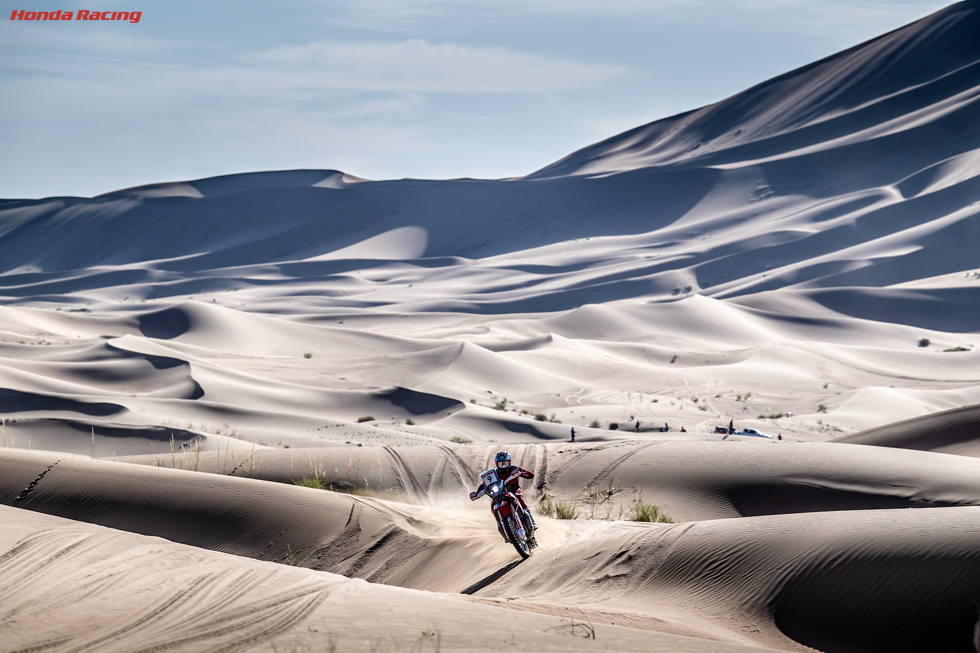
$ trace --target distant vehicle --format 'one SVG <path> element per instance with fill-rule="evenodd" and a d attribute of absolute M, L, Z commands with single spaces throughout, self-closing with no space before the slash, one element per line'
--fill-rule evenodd
<path fill-rule="evenodd" d="M 768 435 L 760 432 L 755 429 L 751 428 L 744 428 L 740 430 L 735 432 L 735 435 L 739 435 L 757 437 L 768 439 L 773 439 L 773 436 Z"/>
<path fill-rule="evenodd" d="M 714 429 L 714 433 L 717 434 L 727 434 L 728 432 L 728 428 L 724 426 L 716 426 Z"/>

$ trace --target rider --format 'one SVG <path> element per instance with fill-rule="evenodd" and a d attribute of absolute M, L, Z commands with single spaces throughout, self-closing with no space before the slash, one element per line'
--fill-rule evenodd
<path fill-rule="evenodd" d="M 512 464 L 510 454 L 504 450 L 496 454 L 495 461 L 498 476 L 502 482 L 516 474 L 516 477 L 505 484 L 505 490 L 515 495 L 521 506 L 530 519 L 533 530 L 537 530 L 536 524 L 524 500 L 523 495 L 518 483 L 520 477 L 531 479 L 535 476 L 533 472 Z M 477 490 L 469 495 L 473 502 L 485 494 L 485 486 L 481 483 Z"/>

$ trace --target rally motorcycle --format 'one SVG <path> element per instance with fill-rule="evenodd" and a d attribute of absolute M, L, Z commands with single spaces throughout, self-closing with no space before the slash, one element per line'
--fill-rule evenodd
<path fill-rule="evenodd" d="M 490 498 L 492 511 L 497 521 L 498 529 L 505 540 L 511 543 L 522 558 L 527 559 L 530 555 L 532 549 L 538 546 L 533 534 L 534 530 L 530 516 L 521 506 L 517 498 L 513 493 L 506 491 L 506 484 L 516 478 L 516 474 L 506 479 L 500 479 L 496 469 L 489 469 L 481 474 L 485 493 Z"/>

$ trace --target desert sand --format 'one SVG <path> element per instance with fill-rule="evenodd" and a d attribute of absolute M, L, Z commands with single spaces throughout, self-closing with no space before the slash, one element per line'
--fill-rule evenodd
<path fill-rule="evenodd" d="M 273 171 L 149 185 L 95 196 L 0 201 L 0 651 L 467 651 L 519 647 L 546 650 L 919 652 L 980 650 L 980 43 L 980 2 L 972 0 L 711 105 L 614 136 L 525 177 L 499 180 L 366 180 L 334 170 Z M 540 548 L 525 562 L 498 535 L 486 502 L 467 498 L 500 449 L 536 475 L 523 488 L 538 515 Z M 657 505 L 669 522 L 636 521 L 638 506 Z M 715 432 L 728 424 L 772 436 Z M 576 518 L 560 520 L 548 504 L 562 503 Z M 297 486 L 307 478 L 329 489 Z"/>

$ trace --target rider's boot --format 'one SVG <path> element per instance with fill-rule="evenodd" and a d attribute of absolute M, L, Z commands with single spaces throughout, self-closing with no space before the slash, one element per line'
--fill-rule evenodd
<path fill-rule="evenodd" d="M 530 522 L 532 528 L 532 532 L 537 530 L 538 528 L 531 512 L 529 508 L 525 511 Z"/>

